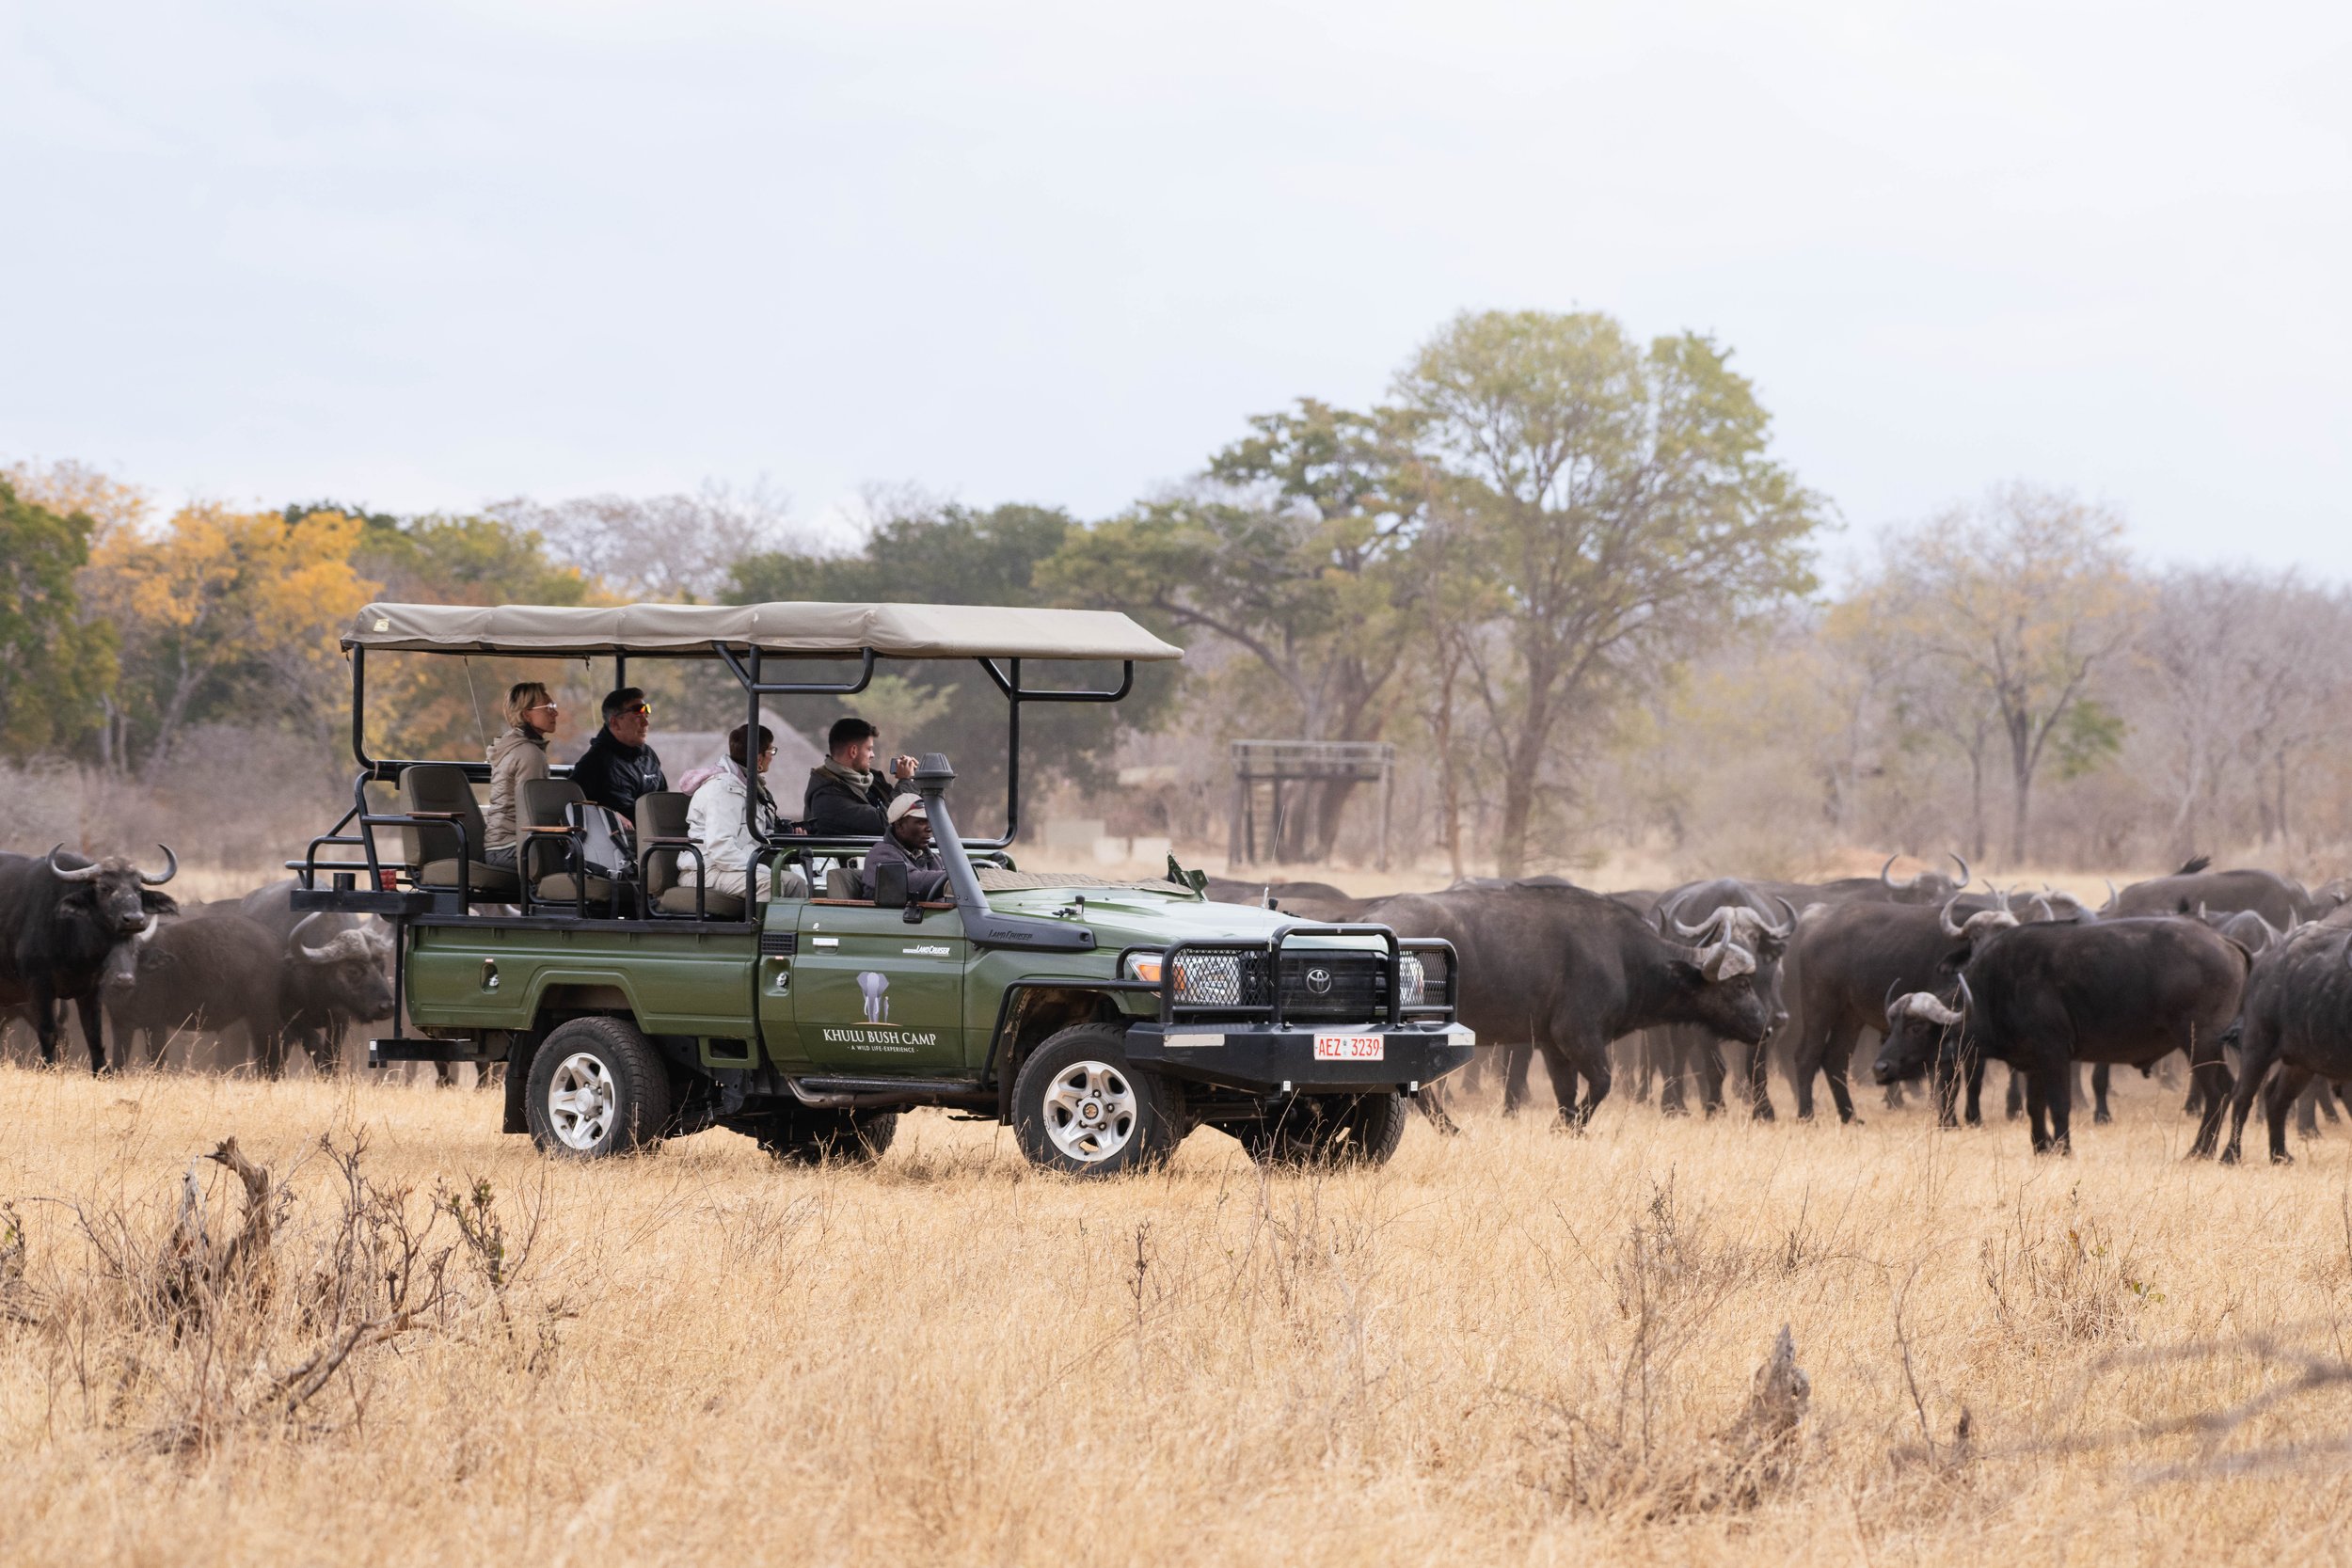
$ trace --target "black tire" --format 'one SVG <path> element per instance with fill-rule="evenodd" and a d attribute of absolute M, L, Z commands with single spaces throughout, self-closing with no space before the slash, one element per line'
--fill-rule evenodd
<path fill-rule="evenodd" d="M 1336 1096 L 1295 1095 L 1275 1106 L 1262 1122 L 1242 1125 L 1235 1134 L 1254 1161 L 1262 1164 L 1306 1165 L 1383 1165 L 1392 1157 L 1401 1140 L 1409 1109 L 1401 1095 L 1391 1092 Z"/>
<path fill-rule="evenodd" d="M 776 1110 L 739 1126 L 778 1162 L 814 1165 L 829 1162 L 850 1164 L 869 1164 L 881 1159 L 894 1141 L 898 1112 L 826 1110 L 796 1105 Z"/>
<path fill-rule="evenodd" d="M 657 1141 L 669 1124 L 673 1106 L 672 1085 L 658 1053 L 631 1022 L 612 1017 L 574 1019 L 551 1031 L 534 1053 L 525 1096 L 526 1116 L 532 1136 L 542 1150 L 565 1158 L 596 1159 L 633 1152 Z"/>
<path fill-rule="evenodd" d="M 1130 1067 L 1124 1052 L 1125 1026 L 1114 1023 L 1090 1023 L 1061 1030 L 1042 1042 L 1025 1059 L 1014 1082 L 1011 1126 L 1024 1155 L 1037 1167 L 1080 1176 L 1107 1176 L 1164 1163 L 1183 1137 L 1185 1124 L 1181 1093 L 1156 1074 Z"/>

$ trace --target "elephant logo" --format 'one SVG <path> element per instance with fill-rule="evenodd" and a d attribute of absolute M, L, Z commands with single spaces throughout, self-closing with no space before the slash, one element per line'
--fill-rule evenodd
<path fill-rule="evenodd" d="M 890 981 L 886 975 L 878 972 L 862 972 L 857 976 L 857 983 L 865 997 L 864 1011 L 865 1021 L 869 1024 L 881 1024 L 888 1022 L 888 1008 L 887 992 Z"/>

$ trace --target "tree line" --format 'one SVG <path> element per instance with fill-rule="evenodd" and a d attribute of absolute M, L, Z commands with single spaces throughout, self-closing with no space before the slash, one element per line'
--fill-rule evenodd
<path fill-rule="evenodd" d="M 1116 760 L 1168 755 L 1184 783 L 1161 808 L 1178 832 L 1204 832 L 1221 798 L 1222 741 L 1243 736 L 1397 742 L 1408 827 L 1461 872 L 1569 865 L 1612 842 L 1759 861 L 1851 844 L 1965 845 L 1973 859 L 2123 861 L 2181 848 L 2265 842 L 2296 853 L 2346 837 L 2352 806 L 2331 784 L 2347 690 L 2329 655 L 2350 624 L 2343 592 L 2280 574 L 2140 568 L 2115 513 L 2058 490 L 2015 483 L 1877 537 L 1872 549 L 1826 575 L 1821 556 L 1835 510 L 1773 454 L 1770 414 L 1722 344 L 1690 332 L 1640 340 L 1605 313 L 1483 312 L 1447 322 L 1401 365 L 1382 404 L 1354 410 L 1311 397 L 1252 419 L 1188 481 L 1099 521 L 1045 503 L 977 506 L 882 495 L 854 548 L 824 548 L 792 533 L 785 499 L 764 489 L 494 503 L 471 514 L 396 516 L 329 500 L 252 512 L 196 504 L 157 519 L 123 482 L 71 464 L 0 469 L 0 745 L 17 756 L 47 752 L 155 786 L 192 726 L 233 724 L 330 733 L 347 694 L 334 638 L 370 597 L 451 602 L 832 599 L 1073 605 L 1124 610 L 1193 650 L 1184 672 L 1152 671 L 1122 709 L 1037 709 L 1032 755 L 1098 789 Z M 890 730 L 950 749 L 978 789 L 996 786 L 1003 707 L 974 673 L 943 665 L 880 681 L 868 698 Z M 370 721 L 415 755 L 461 753 L 480 742 L 485 672 L 425 668 L 382 687 Z M 1311 863 L 1348 848 L 1350 782 L 1332 781 L 1283 827 L 1282 855 Z M 718 697 L 679 688 L 670 712 L 726 714 Z"/>

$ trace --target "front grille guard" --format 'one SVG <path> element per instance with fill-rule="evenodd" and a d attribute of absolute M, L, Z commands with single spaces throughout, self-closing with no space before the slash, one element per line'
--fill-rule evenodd
<path fill-rule="evenodd" d="M 1284 1028 L 1287 1022 L 1280 976 L 1283 947 L 1295 938 L 1378 937 L 1384 942 L 1388 1027 L 1397 1027 L 1408 1021 L 1437 1019 L 1452 1024 L 1456 1015 L 1458 961 L 1451 942 L 1438 939 L 1399 939 L 1391 928 L 1376 924 L 1288 927 L 1265 942 L 1249 942 L 1226 940 L 1179 942 L 1161 949 L 1162 974 L 1158 989 L 1162 1026 L 1207 1016 L 1264 1020 L 1273 1029 Z M 1177 999 L 1177 981 L 1187 957 L 1241 957 L 1241 996 L 1231 1003 Z M 1402 1004 L 1401 959 L 1407 954 L 1443 954 L 1442 1000 L 1407 1006 Z M 1254 985 L 1248 958 L 1264 955 Z M 1435 991 L 1439 983 L 1431 975 L 1428 985 Z"/>

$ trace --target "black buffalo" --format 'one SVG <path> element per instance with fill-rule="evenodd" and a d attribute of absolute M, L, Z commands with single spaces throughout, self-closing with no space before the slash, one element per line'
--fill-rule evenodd
<path fill-rule="evenodd" d="M 1800 922 L 1789 966 L 1798 975 L 1802 1029 L 1793 1041 L 1791 1065 L 1800 1119 L 1810 1118 L 1814 1113 L 1813 1082 L 1817 1074 L 1824 1078 L 1842 1122 L 1855 1119 L 1848 1077 L 1853 1049 L 1865 1030 L 1883 1030 L 1890 997 L 1948 987 L 1952 959 L 1965 960 L 1978 942 L 2020 922 L 2000 899 L 1972 904 L 1957 894 L 1935 908 L 1850 903 L 1814 908 Z M 1981 1074 L 1972 1077 L 1967 1117 L 1979 1120 L 1976 1088 Z M 1939 1096 L 1940 1114 L 1948 1125 L 1954 1117 L 1949 1090 Z"/>
<path fill-rule="evenodd" d="M 2257 959 L 2246 985 L 2239 1022 L 2241 1071 L 2232 1107 L 2230 1138 L 2221 1157 L 2226 1164 L 2238 1161 L 2243 1129 L 2255 1095 L 2275 1067 L 2278 1074 L 2265 1103 L 2272 1162 L 2291 1163 L 2286 1145 L 2287 1109 L 2314 1080 L 2352 1080 L 2352 934 L 2328 926 L 2312 926 L 2280 941 Z"/>
<path fill-rule="evenodd" d="M 1552 879 L 1459 886 L 1437 894 L 1399 895 L 1368 906 L 1362 918 L 1390 925 L 1400 936 L 1442 938 L 1454 943 L 1460 959 L 1461 1020 L 1488 1043 L 1508 1048 L 1507 1111 L 1524 1104 L 1533 1053 L 1541 1051 L 1554 1082 L 1563 1121 L 1582 1127 L 1610 1090 L 1609 1042 L 1637 1029 L 1676 1022 L 1697 1023 L 1751 1045 L 1761 1042 L 1769 1024 L 1766 1006 L 1755 987 L 1755 955 L 1727 938 L 1699 948 L 1670 941 L 1620 902 Z M 1579 1103 L 1578 1079 L 1586 1086 Z"/>
<path fill-rule="evenodd" d="M 332 1075 L 341 1069 L 343 1040 L 354 1024 L 390 1018 L 394 1000 L 389 970 L 392 954 L 391 936 L 378 925 L 347 914 L 293 910 L 291 896 L 296 885 L 292 879 L 258 889 L 245 897 L 238 911 L 279 938 L 284 961 L 280 985 L 281 1026 L 287 1038 L 298 1042 L 321 1074 Z"/>
<path fill-rule="evenodd" d="M 1783 960 L 1797 920 L 1797 908 L 1776 884 L 1757 884 L 1724 877 L 1682 885 L 1658 896 L 1651 918 L 1662 934 L 1703 944 L 1728 939 L 1751 952 L 1757 962 L 1754 984 L 1767 1009 L 1767 1040 L 1748 1052 L 1748 1083 L 1754 1114 L 1767 1120 L 1773 1115 L 1764 1084 L 1769 1040 L 1788 1020 L 1783 983 Z M 1724 1069 L 1720 1035 L 1697 1024 L 1675 1024 L 1646 1031 L 1645 1047 L 1663 1077 L 1660 1109 L 1673 1115 L 1683 1109 L 1685 1083 L 1695 1080 L 1708 1116 L 1722 1109 Z"/>
<path fill-rule="evenodd" d="M 263 1073 L 274 1078 L 282 1072 L 284 1052 L 280 991 L 284 949 L 278 938 L 259 924 L 236 913 L 213 913 L 166 922 L 136 950 L 135 961 L 113 965 L 103 986 L 105 1006 L 120 1051 L 127 1059 L 135 1053 L 136 1036 L 147 1035 L 149 1063 L 158 1061 L 175 1033 L 183 1029 L 215 1033 L 243 1024 Z"/>
<path fill-rule="evenodd" d="M 1959 969 L 1950 1001 L 1925 990 L 1898 998 L 1886 1008 L 1887 1036 L 1875 1068 L 1881 1083 L 1915 1077 L 1936 1066 L 1948 1074 L 1975 1060 L 1998 1060 L 2024 1073 L 2035 1152 L 2070 1152 L 2070 1097 L 2074 1061 L 2146 1067 L 2178 1049 L 2210 1089 L 2197 1150 L 2209 1153 L 2232 1084 L 2221 1039 L 2236 1012 L 2250 961 L 2244 949 L 2193 920 L 2124 918 L 2087 923 L 2035 923 L 2006 929 L 1979 944 Z"/>
<path fill-rule="evenodd" d="M 2208 861 L 2199 856 L 2170 875 L 2134 883 L 2114 894 L 2102 914 L 2111 917 L 2151 916 L 2205 910 L 2219 913 L 2250 911 L 2260 914 L 2273 927 L 2283 930 L 2298 921 L 2314 919 L 2332 907 L 2296 880 L 2265 871 L 2250 869 L 2211 871 Z"/>
<path fill-rule="evenodd" d="M 173 898 L 158 890 L 177 873 L 176 856 L 165 846 L 166 868 L 160 873 L 144 872 L 126 857 L 107 857 L 94 862 L 58 847 L 42 857 L 0 853 L 0 1006 L 22 1006 L 30 1012 L 45 1064 L 56 1062 L 59 1006 L 76 1001 L 93 1073 L 103 1073 L 107 1065 L 97 991 L 115 950 L 150 935 L 158 917 L 177 911 Z"/>

